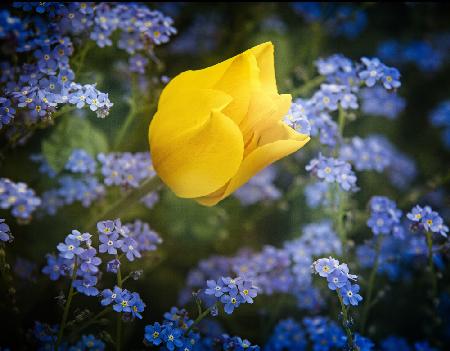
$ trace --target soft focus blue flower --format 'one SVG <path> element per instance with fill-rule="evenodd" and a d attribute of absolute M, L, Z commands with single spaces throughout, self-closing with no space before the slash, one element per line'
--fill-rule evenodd
<path fill-rule="evenodd" d="M 275 181 L 277 174 L 277 169 L 273 166 L 269 166 L 254 176 L 245 184 L 237 190 L 234 194 L 244 205 L 250 205 L 262 201 L 266 201 L 275 200 L 281 197 L 281 193 L 279 189 L 272 183 Z"/>
<path fill-rule="evenodd" d="M 61 257 L 64 258 L 68 259 L 72 259 L 76 256 L 80 256 L 82 254 L 85 249 L 80 246 L 80 241 L 75 239 L 66 238 L 64 243 L 58 243 L 57 248 Z"/>
<path fill-rule="evenodd" d="M 30 220 L 32 214 L 41 204 L 41 199 L 35 195 L 35 192 L 24 183 L 16 183 L 6 178 L 0 178 L 0 208 L 5 209 L 12 209 L 12 215 L 22 220 Z"/>
<path fill-rule="evenodd" d="M 85 150 L 81 149 L 75 149 L 70 156 L 64 168 L 68 170 L 75 173 L 81 173 L 94 174 L 96 169 L 96 165 L 95 161 Z"/>
<path fill-rule="evenodd" d="M 331 272 L 327 276 L 328 285 L 329 289 L 334 290 L 343 288 L 348 282 L 348 276 L 344 272 L 339 269 L 335 269 Z"/>
<path fill-rule="evenodd" d="M 0 218 L 0 241 L 6 242 L 10 242 L 14 239 L 13 238 L 11 234 L 9 226 L 5 223 L 5 219 Z"/>
<path fill-rule="evenodd" d="M 361 105 L 361 109 L 363 113 L 368 115 L 385 117 L 389 119 L 396 119 L 399 115 L 405 109 L 406 103 L 405 99 L 401 97 L 395 92 L 385 91 L 387 90 L 380 86 L 376 86 L 371 88 L 365 88 L 360 91 L 360 96 L 362 101 Z"/>

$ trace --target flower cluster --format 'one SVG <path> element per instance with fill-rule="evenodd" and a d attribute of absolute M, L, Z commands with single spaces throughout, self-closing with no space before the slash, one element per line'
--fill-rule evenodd
<path fill-rule="evenodd" d="M 357 179 L 349 162 L 340 159 L 329 157 L 325 157 L 319 153 L 319 157 L 311 160 L 309 164 L 305 167 L 307 171 L 318 177 L 322 182 L 338 184 L 343 191 L 357 191 L 356 181 Z"/>
<path fill-rule="evenodd" d="M 144 310 L 146 305 L 141 299 L 138 293 L 134 292 L 131 292 L 126 289 L 122 289 L 116 286 L 112 290 L 108 289 L 104 289 L 101 293 L 102 298 L 101 305 L 104 306 L 112 305 L 113 310 L 119 313 L 126 313 L 130 314 L 133 318 L 136 317 L 142 320 L 142 316 L 141 314 Z"/>
<path fill-rule="evenodd" d="M 352 5 L 347 4 L 342 6 L 335 7 L 328 3 L 296 2 L 291 5 L 296 13 L 300 14 L 309 22 L 315 22 L 320 21 L 325 27 L 331 35 L 339 36 L 343 36 L 350 39 L 354 38 L 364 30 L 367 24 L 367 15 L 365 11 Z"/>
<path fill-rule="evenodd" d="M 336 54 L 324 59 L 320 59 L 316 61 L 316 65 L 320 74 L 326 76 L 327 82 L 342 86 L 339 89 L 343 92 L 358 92 L 362 83 L 369 87 L 373 87 L 376 83 L 381 83 L 386 90 L 391 90 L 400 87 L 400 72 L 395 68 L 386 66 L 377 58 L 370 59 L 366 57 L 361 57 L 361 63 L 355 63 L 341 54 Z M 341 102 L 342 108 L 353 108 L 350 103 L 351 99 L 344 96 L 343 100 L 348 102 L 350 106 L 346 106 Z"/>
<path fill-rule="evenodd" d="M 347 161 L 351 162 L 358 171 L 374 170 L 378 172 L 387 171 L 391 181 L 395 185 L 402 188 L 411 183 L 414 179 L 417 172 L 415 164 L 410 158 L 399 151 L 383 136 L 379 135 L 369 135 L 367 138 L 353 137 L 349 143 L 343 145 L 340 149 L 339 154 L 341 159 Z"/>
<path fill-rule="evenodd" d="M 75 276 L 74 286 L 79 292 L 88 296 L 97 296 L 99 292 L 96 286 L 100 277 L 100 266 L 102 259 L 98 257 L 98 253 L 106 253 L 115 256 L 115 259 L 107 263 L 107 271 L 116 272 L 120 262 L 120 257 L 123 255 L 130 261 L 140 257 L 142 252 L 155 250 L 156 246 L 162 241 L 157 234 L 151 230 L 148 225 L 139 221 L 129 225 L 122 225 L 120 219 L 97 222 L 97 227 L 99 235 L 99 242 L 98 250 L 92 246 L 91 234 L 87 233 L 81 233 L 77 230 L 73 230 L 65 239 L 63 243 L 58 244 L 57 248 L 59 252 L 57 256 L 51 254 L 47 255 L 47 265 L 41 270 L 44 274 L 48 275 L 51 280 L 57 280 L 62 276 L 68 277 Z M 131 294 L 136 302 L 135 296 Z"/>
<path fill-rule="evenodd" d="M 94 174 L 96 170 L 96 162 L 85 150 L 81 149 L 74 149 L 67 162 L 64 168 L 74 173 L 90 174 Z"/>
<path fill-rule="evenodd" d="M 5 223 L 5 219 L 0 218 L 0 242 L 12 242 L 14 238 L 11 234 L 9 226 Z"/>
<path fill-rule="evenodd" d="M 339 261 L 331 257 L 329 258 L 322 258 L 314 262 L 313 265 L 314 272 L 327 279 L 329 290 L 335 290 L 340 295 L 345 305 L 350 305 L 357 306 L 362 299 L 361 295 L 358 294 L 360 289 L 359 284 L 352 284 L 351 281 L 357 280 L 357 276 L 350 274 L 347 264 L 343 263 L 339 265 Z"/>
<path fill-rule="evenodd" d="M 432 36 L 426 40 L 416 40 L 404 43 L 394 40 L 388 40 L 381 43 L 378 48 L 377 52 L 384 60 L 398 64 L 407 64 L 411 63 L 416 65 L 421 70 L 427 72 L 434 72 L 440 69 L 448 57 L 450 42 L 448 33 L 443 33 Z"/>
<path fill-rule="evenodd" d="M 236 191 L 235 195 L 240 201 L 244 205 L 250 205 L 258 202 L 279 199 L 282 193 L 275 187 L 273 183 L 275 179 L 277 174 L 277 169 L 273 166 L 269 166 L 259 173 L 253 177 L 243 186 Z"/>
<path fill-rule="evenodd" d="M 98 161 L 101 163 L 101 172 L 104 177 L 104 183 L 109 186 L 114 185 L 125 187 L 137 187 L 142 180 L 150 178 L 155 175 L 155 173 L 151 161 L 149 153 L 145 152 L 132 153 L 127 152 L 123 153 L 110 153 L 106 154 L 102 153 L 97 156 Z"/>
<path fill-rule="evenodd" d="M 180 295 L 181 302 L 186 302 L 191 296 L 190 292 L 194 289 L 202 288 L 205 280 L 211 280 L 218 276 L 236 275 L 252 281 L 258 288 L 258 294 L 271 295 L 275 293 L 293 294 L 296 298 L 300 308 L 312 311 L 316 311 L 323 305 L 323 301 L 317 289 L 312 286 L 310 267 L 313 261 L 313 256 L 319 256 L 332 253 L 340 254 L 342 250 L 342 245 L 333 229 L 330 220 L 306 225 L 303 229 L 303 235 L 297 239 L 285 242 L 281 249 L 266 245 L 261 252 L 253 253 L 243 250 L 234 257 L 213 256 L 208 259 L 200 261 L 198 267 L 190 272 L 187 278 L 187 288 Z M 213 304 L 217 297 L 208 300 L 212 295 L 200 294 L 201 298 Z M 215 284 L 212 289 L 222 282 L 213 280 L 211 284 Z"/>
<path fill-rule="evenodd" d="M 450 99 L 439 104 L 432 112 L 430 116 L 430 121 L 434 126 L 439 127 L 443 129 L 442 134 L 442 139 L 446 147 L 450 150 Z"/>
<path fill-rule="evenodd" d="M 305 317 L 300 323 L 292 319 L 285 319 L 278 322 L 271 335 L 268 342 L 265 346 L 264 350 L 269 351 L 280 351 L 284 350 L 291 351 L 302 351 L 311 349 L 313 350 L 328 351 L 345 348 L 347 338 L 342 329 L 334 322 L 323 316 L 316 316 L 314 317 Z M 369 339 L 356 334 L 354 344 L 357 349 L 363 351 L 369 351 L 373 349 L 374 343 Z"/>
<path fill-rule="evenodd" d="M 397 118 L 401 112 L 405 109 L 406 104 L 405 99 L 399 96 L 396 92 L 388 91 L 379 85 L 374 87 L 361 89 L 360 93 L 361 101 L 361 111 L 366 115 L 378 116 L 385 117 L 392 120 Z"/>
<path fill-rule="evenodd" d="M 413 222 L 415 228 L 429 232 L 436 233 L 446 237 L 449 229 L 444 223 L 442 217 L 429 206 L 422 207 L 417 205 L 407 214 L 407 218 Z"/>
<path fill-rule="evenodd" d="M 31 219 L 32 214 L 41 204 L 41 199 L 37 197 L 33 189 L 29 188 L 25 183 L 20 182 L 16 183 L 7 178 L 0 178 L 0 209 L 11 209 L 12 215 L 20 220 L 27 221 Z"/>
<path fill-rule="evenodd" d="M 39 349 L 45 350 L 49 350 L 53 349 L 56 342 L 59 326 L 57 325 L 51 326 L 47 324 L 42 323 L 36 320 L 33 328 L 32 333 L 33 335 L 38 342 L 40 347 Z M 75 344 L 71 345 L 64 344 L 64 349 L 71 350 L 96 350 L 101 351 L 105 350 L 106 346 L 104 342 L 91 334 L 87 335 L 81 335 L 81 337 Z"/>
<path fill-rule="evenodd" d="M 241 303 L 253 303 L 253 300 L 257 295 L 258 288 L 253 285 L 252 281 L 239 277 L 233 279 L 229 277 L 222 277 L 216 281 L 212 280 L 207 280 L 207 289 L 205 289 L 205 294 L 216 297 L 224 306 L 224 310 L 227 314 L 231 314 Z"/>
<path fill-rule="evenodd" d="M 384 196 L 373 196 L 369 202 L 370 212 L 370 216 L 367 222 L 367 224 L 375 235 L 383 234 L 386 235 L 391 234 L 399 238 L 404 238 L 404 229 L 400 222 L 402 214 L 401 210 L 397 209 L 395 202 Z"/>

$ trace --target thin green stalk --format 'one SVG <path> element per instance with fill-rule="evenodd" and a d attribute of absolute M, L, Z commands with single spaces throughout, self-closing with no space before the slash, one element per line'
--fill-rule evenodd
<path fill-rule="evenodd" d="M 370 274 L 368 286 L 367 291 L 367 295 L 364 304 L 362 316 L 361 321 L 361 334 L 364 334 L 365 329 L 370 310 L 373 305 L 372 302 L 372 297 L 375 280 L 379 265 L 379 259 L 381 248 L 382 239 L 382 235 L 378 235 L 376 242 L 376 252 L 375 261 Z"/>
<path fill-rule="evenodd" d="M 123 212 L 127 210 L 134 204 L 143 197 L 153 191 L 157 190 L 162 183 L 160 179 L 156 176 L 155 176 L 144 181 L 139 187 L 131 189 L 127 193 L 114 203 L 103 211 L 99 216 L 95 216 L 87 225 L 87 231 L 94 231 L 96 227 L 96 223 L 100 220 L 110 219 L 114 218 L 118 218 Z"/>
<path fill-rule="evenodd" d="M 308 95 L 311 91 L 319 86 L 325 81 L 325 77 L 323 76 L 318 76 L 304 83 L 303 85 L 298 88 L 291 91 L 291 95 L 295 97 L 300 96 L 300 97 Z"/>
<path fill-rule="evenodd" d="M 345 194 L 340 190 L 339 186 L 340 185 L 336 183 L 336 187 L 335 192 L 337 203 L 337 208 L 335 212 L 336 222 L 336 228 L 339 236 L 341 240 L 343 246 L 346 247 L 347 238 L 344 221 L 345 207 L 346 206 L 345 201 Z"/>
<path fill-rule="evenodd" d="M 344 109 L 339 105 L 338 120 L 338 124 L 341 137 L 343 137 L 344 128 L 345 128 L 346 117 L 346 113 Z"/>
<path fill-rule="evenodd" d="M 116 351 L 120 351 L 121 347 L 122 327 L 122 317 L 120 313 L 117 315 L 116 334 Z M 121 290 L 123 285 L 120 263 L 117 267 L 117 285 Z M 116 259 L 119 260 L 119 258 L 116 254 Z"/>
<path fill-rule="evenodd" d="M 218 306 L 218 302 L 217 302 L 211 306 L 204 311 L 199 315 L 191 326 L 186 330 L 185 335 L 188 335 L 191 330 L 203 320 L 206 316 L 210 314 L 210 313 L 213 309 L 214 308 Z"/>
<path fill-rule="evenodd" d="M 78 266 L 77 265 L 77 260 L 75 256 L 75 260 L 72 274 L 70 284 L 67 300 L 65 305 L 63 314 L 58 334 L 56 343 L 54 349 L 56 351 L 57 351 L 62 340 L 63 335 L 69 312 L 72 299 L 74 295 L 74 289 L 73 285 L 74 281 L 76 278 Z"/>
<path fill-rule="evenodd" d="M 342 324 L 347 335 L 347 344 L 349 348 L 350 351 L 353 351 L 354 349 L 353 336 L 351 331 L 348 325 L 348 315 L 346 306 L 344 305 L 342 297 L 339 289 L 336 290 L 338 297 L 341 306 L 342 316 L 343 317 Z"/>

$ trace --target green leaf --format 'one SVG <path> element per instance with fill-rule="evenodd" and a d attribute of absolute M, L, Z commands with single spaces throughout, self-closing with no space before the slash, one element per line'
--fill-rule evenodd
<path fill-rule="evenodd" d="M 41 149 L 42 153 L 49 164 L 56 172 L 60 172 L 64 167 L 73 150 L 79 148 L 84 150 L 94 157 L 101 152 L 105 152 L 109 151 L 107 138 L 102 131 L 93 126 L 89 119 L 75 116 L 69 114 L 62 117 L 58 124 L 53 130 L 50 136 L 43 141 L 41 145 Z"/>

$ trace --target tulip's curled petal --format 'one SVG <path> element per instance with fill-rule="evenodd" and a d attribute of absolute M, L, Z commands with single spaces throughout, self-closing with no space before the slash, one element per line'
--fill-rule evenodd
<path fill-rule="evenodd" d="M 296 151 L 305 145 L 311 139 L 306 135 L 300 134 L 280 121 L 276 128 L 271 128 L 262 136 L 261 141 L 267 142 L 250 153 L 243 161 L 237 173 L 222 190 L 208 196 L 196 199 L 200 204 L 208 206 L 213 206 L 236 190 L 245 183 L 253 176 L 274 162 Z M 285 138 L 283 139 L 277 139 L 276 136 Z"/>
<path fill-rule="evenodd" d="M 240 126 L 244 136 L 245 148 L 245 155 L 254 150 L 257 145 L 262 132 L 271 126 L 278 123 L 288 111 L 291 105 L 291 94 L 284 94 L 280 95 L 276 94 L 268 93 L 264 91 L 260 91 L 253 94 L 250 104 L 247 117 L 243 121 Z"/>
<path fill-rule="evenodd" d="M 255 56 L 257 60 L 258 66 L 260 70 L 260 80 L 262 84 L 262 88 L 268 92 L 276 94 L 277 90 L 274 61 L 274 48 L 272 42 L 267 42 L 256 46 L 250 49 L 250 50 Z"/>
<path fill-rule="evenodd" d="M 259 90 L 260 86 L 259 75 L 259 70 L 255 56 L 248 51 L 246 51 L 236 57 L 226 71 L 222 78 L 212 88 L 223 91 L 234 98 L 228 106 L 222 111 L 231 118 L 238 124 L 246 117 L 249 107 L 250 99 L 253 94 L 253 92 Z"/>
<path fill-rule="evenodd" d="M 160 105 L 150 125 L 149 136 L 151 148 L 153 149 L 153 145 L 157 145 L 161 150 L 166 145 L 171 143 L 171 140 L 177 137 L 181 134 L 188 132 L 190 129 L 197 128 L 208 120 L 213 109 L 221 110 L 231 102 L 232 98 L 223 92 L 209 89 L 189 89 L 186 87 L 184 94 L 167 98 L 168 103 Z"/>
<path fill-rule="evenodd" d="M 242 161 L 244 148 L 242 135 L 237 125 L 229 118 L 219 111 L 213 109 L 208 120 L 198 128 L 181 135 L 172 141 L 170 146 L 165 145 L 163 150 L 159 150 L 159 145 L 155 144 L 152 149 L 152 158 L 155 169 L 163 181 L 174 191 L 177 196 L 189 198 L 205 196 L 224 186 L 236 173 Z"/>

